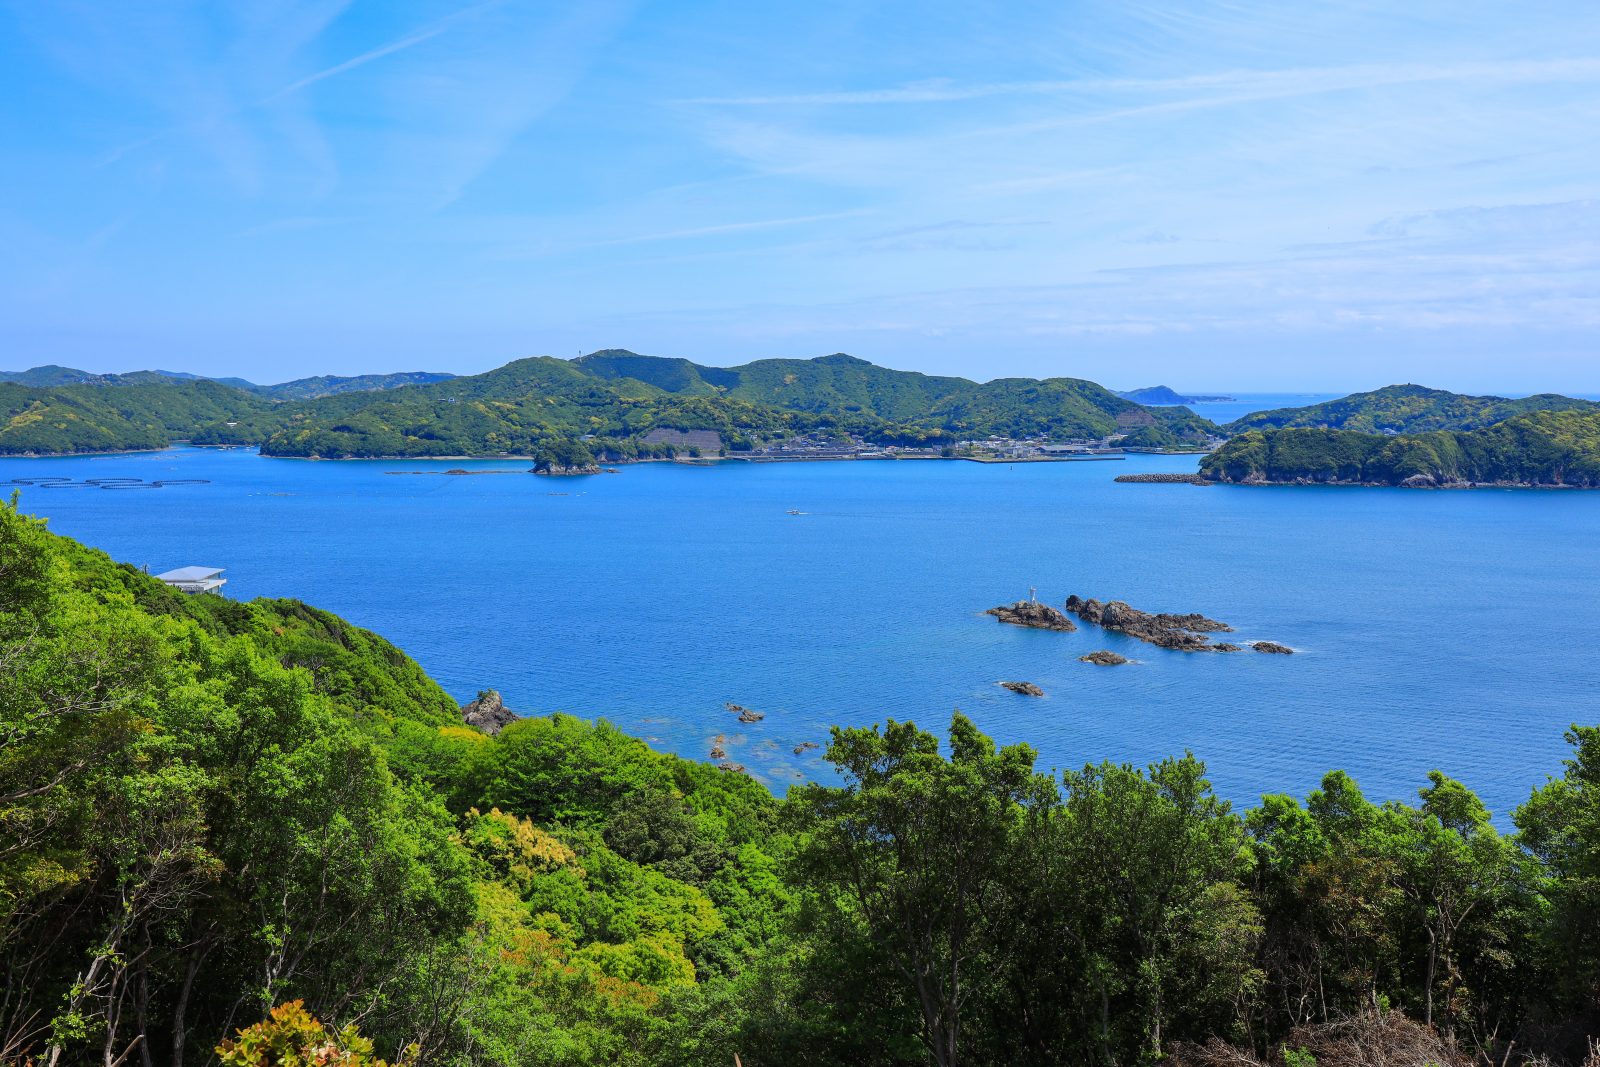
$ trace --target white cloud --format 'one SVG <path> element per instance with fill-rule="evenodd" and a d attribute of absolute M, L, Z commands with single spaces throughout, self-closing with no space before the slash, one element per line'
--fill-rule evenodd
<path fill-rule="evenodd" d="M 1267 70 L 1236 70 L 1167 78 L 1092 78 L 1007 82 L 964 85 L 943 78 L 898 87 L 864 90 L 743 96 L 688 98 L 679 104 L 733 107 L 801 107 L 962 102 L 1000 96 L 1079 96 L 1121 94 L 1189 94 L 1199 91 L 1222 93 L 1221 100 L 1266 99 L 1393 85 L 1459 81 L 1492 84 L 1600 81 L 1600 57 L 1582 57 L 1527 61 L 1499 61 L 1444 64 L 1407 63 L 1371 64 Z"/>

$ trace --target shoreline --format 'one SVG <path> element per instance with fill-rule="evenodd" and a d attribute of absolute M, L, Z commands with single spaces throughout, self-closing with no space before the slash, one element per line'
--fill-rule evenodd
<path fill-rule="evenodd" d="M 1321 488 L 1344 489 L 1369 488 L 1400 489 L 1412 491 L 1465 491 L 1486 489 L 1570 491 L 1587 491 L 1600 490 L 1600 485 L 1585 486 L 1581 485 L 1523 482 L 1466 482 L 1432 485 L 1409 485 L 1385 482 L 1293 480 L 1289 481 L 1235 480 L 1220 480 L 1206 479 L 1204 484 L 1250 488 Z"/>
<path fill-rule="evenodd" d="M 176 450 L 175 444 L 156 448 L 74 452 L 39 453 L 34 452 L 22 453 L 0 453 L 0 460 L 13 459 L 32 460 L 55 459 L 90 458 L 102 456 L 120 456 L 150 454 Z"/>
<path fill-rule="evenodd" d="M 597 464 L 614 466 L 671 463 L 687 466 L 711 466 L 724 463 L 870 462 L 902 461 L 921 462 L 940 461 L 988 464 L 1037 463 L 1075 463 L 1125 460 L 1129 454 L 1184 456 L 1204 453 L 1151 451 L 1115 455 L 1051 456 L 1000 458 L 996 457 L 917 455 L 805 456 L 760 456 L 730 455 L 710 457 L 656 457 L 625 459 L 596 459 Z M 536 461 L 536 456 L 521 454 L 469 455 L 429 455 L 403 454 L 337 457 L 264 454 L 254 445 L 196 445 L 185 442 L 159 448 L 96 452 L 0 454 L 0 459 L 62 459 L 151 454 L 189 448 L 225 451 L 256 449 L 257 458 L 321 462 L 351 462 L 368 461 L 391 462 L 457 462 Z"/>

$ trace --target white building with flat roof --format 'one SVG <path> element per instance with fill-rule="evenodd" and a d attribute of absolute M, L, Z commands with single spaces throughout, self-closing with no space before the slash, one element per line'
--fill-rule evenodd
<path fill-rule="evenodd" d="M 217 592 L 226 584 L 226 579 L 220 577 L 224 569 L 199 566 L 190 566 L 171 570 L 155 576 L 160 581 L 186 593 Z"/>

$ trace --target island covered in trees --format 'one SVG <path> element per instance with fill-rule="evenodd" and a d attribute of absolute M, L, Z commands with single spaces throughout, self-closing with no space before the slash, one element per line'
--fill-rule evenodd
<path fill-rule="evenodd" d="M 189 596 L 46 529 L 11 502 L 0 516 L 0 1061 L 78 1063 L 546 1065 L 868 1067 L 921 1064 L 1356 1064 L 1372 1047 L 1409 1050 L 1398 1062 L 1519 1067 L 1583 1061 L 1600 989 L 1600 725 L 1573 726 L 1570 759 L 1499 827 L 1466 783 L 1432 772 L 1411 801 L 1374 802 L 1337 770 L 1304 800 L 1272 795 L 1241 811 L 1214 795 L 1201 760 L 1184 753 L 1142 769 L 1104 762 L 1047 776 L 1026 744 L 999 748 L 958 712 L 944 738 L 905 722 L 834 730 L 826 754 L 839 776 L 775 797 L 747 775 L 657 753 L 605 723 L 537 713 L 485 733 L 400 649 L 300 601 Z"/>

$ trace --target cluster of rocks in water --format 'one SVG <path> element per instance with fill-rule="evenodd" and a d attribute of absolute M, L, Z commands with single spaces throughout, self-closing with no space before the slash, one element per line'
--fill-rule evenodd
<path fill-rule="evenodd" d="M 1197 613 L 1178 614 L 1143 612 L 1120 600 L 1102 601 L 1073 594 L 1064 602 L 1064 612 L 1034 599 L 1023 600 L 989 609 L 986 613 L 1007 624 L 1071 633 L 1077 629 L 1069 614 L 1105 629 L 1165 648 L 1183 651 L 1236 652 L 1248 647 L 1262 653 L 1293 654 L 1293 648 L 1270 641 L 1251 641 L 1247 646 L 1225 642 L 1213 642 L 1208 634 L 1233 632 L 1233 626 Z M 1127 658 L 1108 650 L 1100 650 L 1081 657 L 1081 661 L 1106 667 L 1128 663 Z M 1010 689 L 1014 683 L 1000 683 Z"/>
<path fill-rule="evenodd" d="M 1034 683 L 1023 681 L 1002 681 L 997 684 L 1014 693 L 1021 695 L 1036 697 L 1041 697 L 1045 695 L 1043 690 Z"/>
<path fill-rule="evenodd" d="M 724 706 L 728 711 L 736 713 L 739 722 L 749 724 L 764 720 L 765 714 L 728 701 Z"/>
<path fill-rule="evenodd" d="M 460 711 L 464 723 L 480 730 L 489 735 L 496 735 L 507 725 L 519 718 L 517 714 L 506 708 L 498 691 L 491 689 L 479 690 L 476 699 L 461 707 Z"/>
<path fill-rule="evenodd" d="M 1077 625 L 1059 610 L 1034 600 L 1020 600 L 1010 605 L 1004 605 L 989 609 L 986 614 L 995 616 L 999 622 L 1026 627 L 1067 632 L 1076 631 Z"/>
<path fill-rule="evenodd" d="M 1232 632 L 1232 626 L 1196 613 L 1185 614 L 1149 613 L 1133 608 L 1125 602 L 1115 600 L 1104 603 L 1092 598 L 1086 599 L 1073 594 L 1064 603 L 1065 610 L 1086 621 L 1161 647 L 1186 651 L 1209 650 L 1234 650 L 1237 646 L 1212 645 L 1206 634 L 1216 632 Z"/>
<path fill-rule="evenodd" d="M 717 765 L 720 769 L 733 773 L 745 773 L 746 767 L 727 758 L 727 748 L 728 740 L 726 735 L 718 734 L 714 739 L 709 755 L 710 759 L 718 761 Z M 752 724 L 762 721 L 766 714 L 732 702 L 725 702 L 725 709 L 736 714 L 738 721 L 744 724 Z M 794 755 L 802 755 L 808 751 L 818 749 L 819 743 L 811 741 L 805 741 L 793 747 Z M 766 745 L 776 746 L 776 742 L 768 741 Z"/>
<path fill-rule="evenodd" d="M 709 754 L 710 759 L 719 761 L 717 765 L 721 770 L 733 773 L 744 773 L 744 766 L 728 759 L 726 749 L 727 739 L 725 735 L 719 733 L 713 741 Z M 725 705 L 729 710 L 737 709 L 741 711 L 746 711 L 735 704 L 729 703 Z M 744 720 L 741 716 L 741 721 L 755 721 L 753 720 Z"/>

